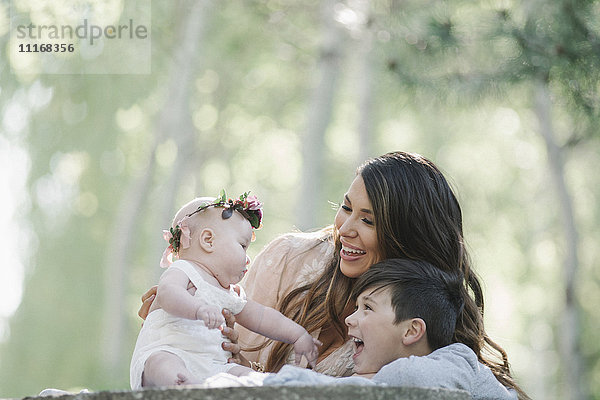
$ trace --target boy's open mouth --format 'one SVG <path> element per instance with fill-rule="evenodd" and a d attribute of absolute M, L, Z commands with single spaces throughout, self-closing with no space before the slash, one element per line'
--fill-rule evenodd
<path fill-rule="evenodd" d="M 355 357 L 361 353 L 364 347 L 364 343 L 361 339 L 354 337 L 352 337 L 352 339 L 354 343 L 354 347 L 355 353 L 353 357 Z"/>

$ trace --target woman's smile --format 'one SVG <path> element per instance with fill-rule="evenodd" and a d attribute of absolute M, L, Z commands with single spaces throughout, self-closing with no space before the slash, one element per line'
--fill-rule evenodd
<path fill-rule="evenodd" d="M 346 261 L 354 261 L 365 255 L 367 252 L 359 248 L 345 243 L 342 239 L 342 247 L 340 253 L 341 258 L 345 260 Z"/>

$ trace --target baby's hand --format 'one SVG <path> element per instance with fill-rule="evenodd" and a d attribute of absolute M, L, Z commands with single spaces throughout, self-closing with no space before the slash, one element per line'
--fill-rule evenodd
<path fill-rule="evenodd" d="M 316 361 L 318 357 L 318 350 L 317 345 L 321 347 L 322 343 L 319 340 L 314 338 L 305 330 L 304 333 L 294 342 L 295 362 L 296 365 L 299 365 L 303 354 L 307 359 L 309 364 L 313 369 L 316 365 Z"/>
<path fill-rule="evenodd" d="M 225 321 L 220 309 L 217 306 L 201 306 L 197 309 L 196 314 L 196 319 L 204 322 L 207 328 L 212 329 L 217 328 L 222 325 Z"/>

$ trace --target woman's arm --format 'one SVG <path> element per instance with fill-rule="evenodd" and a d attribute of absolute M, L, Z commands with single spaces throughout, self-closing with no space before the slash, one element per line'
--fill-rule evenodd
<path fill-rule="evenodd" d="M 243 287 L 248 298 L 266 306 L 272 307 L 276 307 L 278 302 L 282 276 L 290 246 L 286 235 L 275 239 L 268 244 L 254 259 L 240 285 Z M 235 328 L 239 334 L 239 346 L 243 349 L 241 353 L 248 361 L 265 364 L 269 353 L 269 347 L 258 351 L 248 351 L 245 350 L 263 344 L 266 339 L 260 335 L 239 325 Z"/>
<path fill-rule="evenodd" d="M 323 260 L 329 256 L 329 244 L 326 239 L 328 233 L 324 231 L 309 234 L 301 233 L 286 234 L 273 240 L 257 255 L 241 283 L 245 290 L 247 297 L 265 306 L 277 309 L 280 301 L 284 297 L 302 281 L 305 275 L 315 278 L 321 273 L 326 264 Z M 238 332 L 242 349 L 247 349 L 264 343 L 266 339 L 261 335 L 239 326 Z M 272 347 L 271 343 L 261 350 L 252 352 L 243 351 L 244 356 L 251 361 L 256 361 L 265 364 Z"/>

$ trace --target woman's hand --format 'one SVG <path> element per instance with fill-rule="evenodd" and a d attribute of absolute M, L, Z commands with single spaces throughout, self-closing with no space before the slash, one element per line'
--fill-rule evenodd
<path fill-rule="evenodd" d="M 156 296 L 158 286 L 156 285 L 149 289 L 146 293 L 144 293 L 141 299 L 142 301 L 142 305 L 139 310 L 138 314 L 141 318 L 145 320 L 147 318 L 149 311 Z"/>
<path fill-rule="evenodd" d="M 222 334 L 232 342 L 222 342 L 222 348 L 226 351 L 232 352 L 232 357 L 228 359 L 228 362 L 232 362 L 249 367 L 251 366 L 248 360 L 240 354 L 241 348 L 237 342 L 239 337 L 238 333 L 233 329 L 235 322 L 235 316 L 227 309 L 223 309 L 222 312 L 226 322 L 226 326 L 222 330 Z"/>

